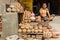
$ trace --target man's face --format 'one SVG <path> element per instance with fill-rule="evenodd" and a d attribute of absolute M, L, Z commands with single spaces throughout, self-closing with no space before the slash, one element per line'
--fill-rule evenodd
<path fill-rule="evenodd" d="M 44 3 L 43 6 L 44 10 L 47 6 L 46 3 Z"/>

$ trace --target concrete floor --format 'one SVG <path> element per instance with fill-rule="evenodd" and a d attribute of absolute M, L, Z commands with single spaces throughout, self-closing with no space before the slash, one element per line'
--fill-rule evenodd
<path fill-rule="evenodd" d="M 56 16 L 53 20 L 54 21 L 52 21 L 48 24 L 51 25 L 54 30 L 54 32 L 59 33 L 60 35 L 60 16 Z M 51 40 L 60 40 L 60 36 L 59 38 L 53 39 L 48 39 Z"/>
<path fill-rule="evenodd" d="M 54 32 L 59 33 L 60 34 L 60 16 L 56 16 L 53 20 L 53 21 L 50 22 L 49 25 L 51 25 L 54 30 Z M 55 39 L 55 38 L 52 39 L 53 38 L 49 39 L 49 40 L 60 40 L 60 37 Z M 0 40 L 2 40 L 1 37 Z M 48 40 L 48 39 L 47 40 Z"/>

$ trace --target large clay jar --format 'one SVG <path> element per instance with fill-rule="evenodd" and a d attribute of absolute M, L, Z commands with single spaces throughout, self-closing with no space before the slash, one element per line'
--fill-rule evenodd
<path fill-rule="evenodd" d="M 51 38 L 52 37 L 52 33 L 50 32 L 45 32 L 44 30 L 43 35 L 45 38 Z"/>

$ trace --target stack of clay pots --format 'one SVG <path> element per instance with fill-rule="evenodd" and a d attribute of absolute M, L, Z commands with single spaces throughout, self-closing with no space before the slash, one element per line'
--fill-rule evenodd
<path fill-rule="evenodd" d="M 10 4 L 8 8 L 7 7 L 7 12 L 19 12 L 20 10 L 15 6 L 11 4 Z"/>
<path fill-rule="evenodd" d="M 43 27 L 43 37 L 48 38 L 52 38 L 53 37 L 54 38 L 58 38 L 59 36 L 59 34 L 55 33 L 52 28 Z"/>
<path fill-rule="evenodd" d="M 42 33 L 42 26 L 39 26 L 35 25 L 31 26 L 30 24 L 26 23 L 25 24 L 21 24 L 20 27 L 18 31 L 21 33 L 38 33 L 36 34 L 41 33 Z"/>
<path fill-rule="evenodd" d="M 43 27 L 40 25 L 34 25 L 32 26 L 28 23 L 24 23 L 26 24 L 22 24 L 18 25 L 20 26 L 18 31 L 19 33 L 23 33 L 32 34 L 30 33 L 34 34 L 38 34 L 43 32 L 43 37 L 48 38 L 52 38 L 50 37 L 56 38 L 60 35 L 55 33 L 54 33 L 52 28 L 48 27 Z"/>
<path fill-rule="evenodd" d="M 25 10 L 23 16 L 23 21 L 21 22 L 26 23 L 30 23 L 31 22 L 30 18 L 31 16 L 31 12 L 27 10 Z"/>

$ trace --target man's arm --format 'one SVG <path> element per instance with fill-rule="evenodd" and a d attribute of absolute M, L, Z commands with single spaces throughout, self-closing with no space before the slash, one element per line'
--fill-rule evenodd
<path fill-rule="evenodd" d="M 50 14 L 48 8 L 47 11 L 48 15 L 50 18 Z"/>

